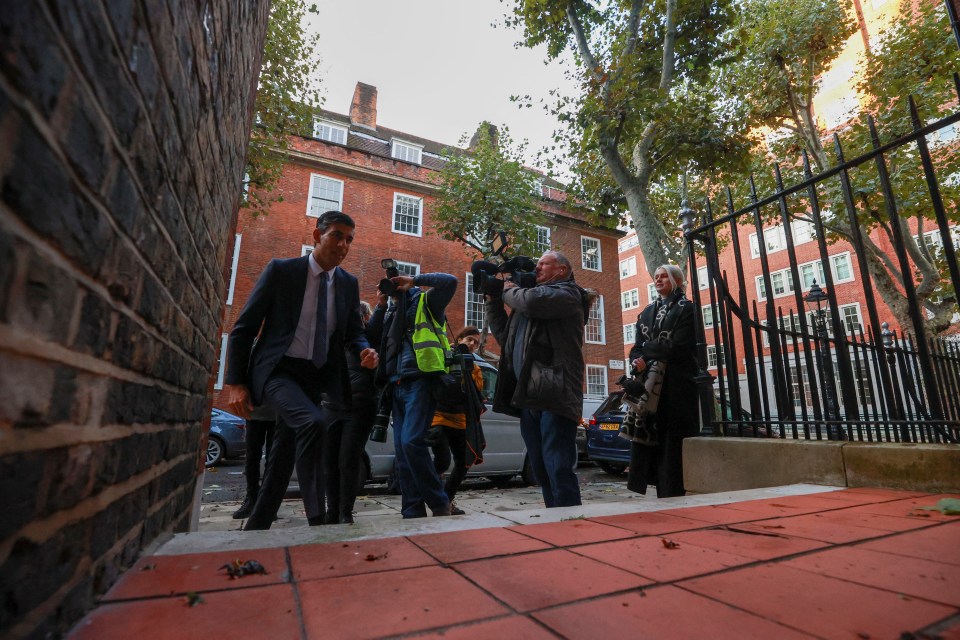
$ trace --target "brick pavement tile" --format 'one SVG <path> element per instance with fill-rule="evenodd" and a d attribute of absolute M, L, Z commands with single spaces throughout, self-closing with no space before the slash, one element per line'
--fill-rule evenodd
<path fill-rule="evenodd" d="M 960 565 L 960 519 L 955 518 L 953 523 L 936 526 L 904 533 L 879 540 L 866 542 L 858 546 L 862 548 L 957 565 Z"/>
<path fill-rule="evenodd" d="M 800 516 L 775 518 L 742 524 L 737 528 L 768 533 L 776 533 L 796 537 L 807 538 L 836 544 L 854 542 L 881 536 L 888 533 L 879 529 L 836 522 L 820 517 L 823 514 L 810 514 Z"/>
<path fill-rule="evenodd" d="M 946 515 L 936 510 L 924 507 L 933 507 L 940 499 L 947 498 L 960 499 L 959 495 L 933 495 L 901 500 L 897 500 L 852 507 L 849 511 L 860 513 L 870 513 L 882 515 L 903 517 L 925 521 L 932 523 L 954 520 L 957 516 Z"/>
<path fill-rule="evenodd" d="M 168 556 L 148 556 L 140 559 L 130 570 L 126 571 L 114 587 L 103 597 L 102 601 L 110 601 L 159 596 L 177 595 L 186 593 L 239 588 L 288 582 L 288 566 L 283 548 L 276 548 Z M 269 572 L 265 575 L 253 574 L 233 579 L 221 567 L 237 560 L 244 562 L 251 559 L 256 560 Z"/>
<path fill-rule="evenodd" d="M 748 512 L 764 518 L 804 515 L 837 508 L 841 508 L 847 503 L 840 501 L 808 496 L 786 496 L 778 498 L 763 500 L 757 500 L 734 503 L 725 506 L 730 509 Z"/>
<path fill-rule="evenodd" d="M 296 546 L 289 548 L 294 578 L 299 581 L 433 565 L 438 562 L 405 538 L 384 538 L 368 540 Z"/>
<path fill-rule="evenodd" d="M 727 508 L 727 504 L 711 506 L 691 507 L 659 511 L 656 513 L 664 515 L 672 515 L 701 521 L 713 524 L 725 524 L 745 522 L 760 519 L 758 515 L 749 512 Z"/>
<path fill-rule="evenodd" d="M 102 605 L 95 609 L 73 628 L 69 636 L 73 640 L 126 640 L 132 638 L 140 640 L 168 640 L 172 638 L 217 638 L 229 633 L 253 640 L 294 640 L 300 638 L 300 624 L 292 586 L 284 584 L 226 591 L 202 593 L 203 602 L 191 607 L 184 597 L 152 599 Z"/>
<path fill-rule="evenodd" d="M 735 525 L 727 525 L 699 531 L 682 532 L 670 537 L 679 544 L 688 544 L 730 552 L 758 560 L 769 560 L 826 547 L 827 543 L 808 539 L 776 534 L 759 535 L 755 532 L 740 529 Z"/>
<path fill-rule="evenodd" d="M 960 615 L 957 615 L 952 622 L 938 629 L 935 637 L 939 640 L 960 640 Z"/>
<path fill-rule="evenodd" d="M 878 514 L 850 509 L 841 510 L 812 514 L 811 517 L 832 523 L 874 529 L 887 532 L 898 532 L 927 527 L 935 523 L 929 520 L 918 518 L 910 518 Z"/>
<path fill-rule="evenodd" d="M 960 608 L 960 566 L 897 555 L 855 547 L 841 547 L 785 561 L 781 565 L 809 571 L 891 591 L 895 593 L 916 597 Z"/>
<path fill-rule="evenodd" d="M 432 632 L 411 637 L 421 640 L 431 639 L 456 640 L 470 640 L 499 638 L 513 640 L 551 640 L 559 637 L 536 622 L 525 616 L 516 615 L 509 617 L 475 623 L 470 623 L 436 632 Z"/>
<path fill-rule="evenodd" d="M 679 544 L 676 548 L 668 548 L 664 541 L 676 543 L 676 537 L 672 536 L 663 537 L 647 537 L 623 541 L 608 542 L 579 547 L 571 551 L 622 568 L 655 582 L 664 582 L 677 580 L 754 562 L 753 558 L 735 554 L 733 551 L 724 551 L 692 545 Z"/>
<path fill-rule="evenodd" d="M 903 598 L 890 592 L 780 565 L 764 565 L 681 582 L 678 586 L 752 612 L 757 615 L 823 638 L 899 638 L 902 632 L 913 632 L 943 619 L 955 611 L 950 607 L 914 598 Z"/>
<path fill-rule="evenodd" d="M 459 624 L 507 614 L 508 610 L 452 569 L 434 566 L 375 573 L 370 573 L 303 582 L 298 585 L 305 627 L 309 638 L 367 638 L 398 635 Z"/>
<path fill-rule="evenodd" d="M 651 583 L 644 578 L 565 550 L 556 550 L 464 563 L 455 566 L 457 570 L 482 588 L 518 611 L 527 611 L 639 587 Z"/>
<path fill-rule="evenodd" d="M 685 638 L 728 638 L 766 640 L 770 639 L 789 640 L 812 637 L 765 619 L 675 587 L 666 586 L 645 590 L 641 593 L 622 594 L 537 612 L 533 616 L 566 638 L 589 640 L 600 638 L 662 639 Z"/>
<path fill-rule="evenodd" d="M 657 535 L 706 527 L 710 526 L 703 521 L 660 512 L 641 512 L 621 515 L 591 518 L 595 521 L 627 529 L 645 535 Z"/>
<path fill-rule="evenodd" d="M 552 523 L 512 526 L 509 530 L 561 547 L 626 538 L 635 535 L 632 531 L 602 523 L 584 519 L 576 519 Z"/>
<path fill-rule="evenodd" d="M 927 491 L 915 491 L 896 489 L 890 489 L 874 487 L 856 487 L 854 488 L 847 488 L 839 491 L 829 492 L 832 495 L 845 495 L 866 494 L 878 496 L 882 498 L 900 498 L 917 497 L 927 495 L 931 495 Z"/>
<path fill-rule="evenodd" d="M 549 544 L 520 534 L 505 528 L 492 528 L 413 536 L 408 539 L 441 562 L 452 563 L 504 555 L 515 554 L 552 548 Z"/>

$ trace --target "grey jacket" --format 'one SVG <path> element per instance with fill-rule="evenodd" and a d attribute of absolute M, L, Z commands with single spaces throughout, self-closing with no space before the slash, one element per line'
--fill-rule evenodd
<path fill-rule="evenodd" d="M 494 400 L 494 410 L 516 416 L 524 409 L 547 410 L 571 419 L 580 420 L 582 414 L 584 369 L 583 346 L 585 321 L 593 298 L 571 279 L 546 284 L 527 289 L 513 288 L 505 290 L 502 299 L 488 300 L 485 305 L 487 322 L 502 349 L 499 378 Z M 514 372 L 514 347 L 519 314 L 526 318 L 521 369 Z M 508 317 L 503 304 L 514 310 Z"/>

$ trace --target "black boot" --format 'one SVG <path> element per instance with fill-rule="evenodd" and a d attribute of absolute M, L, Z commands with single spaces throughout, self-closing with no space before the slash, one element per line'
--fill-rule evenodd
<path fill-rule="evenodd" d="M 339 515 L 339 524 L 350 524 L 354 523 L 354 519 L 352 509 L 346 508 L 341 508 Z"/>
<path fill-rule="evenodd" d="M 233 519 L 241 519 L 248 518 L 252 512 L 256 498 L 253 496 L 247 495 L 238 510 L 232 514 Z"/>

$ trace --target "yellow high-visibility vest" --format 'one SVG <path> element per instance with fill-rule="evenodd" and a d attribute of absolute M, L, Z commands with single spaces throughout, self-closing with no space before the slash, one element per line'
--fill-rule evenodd
<path fill-rule="evenodd" d="M 446 322 L 441 326 L 434 318 L 426 303 L 426 294 L 420 294 L 415 316 L 415 326 L 412 338 L 412 344 L 418 367 L 423 373 L 439 372 L 448 373 L 449 369 L 445 361 L 445 353 L 450 350 L 450 344 L 446 334 L 447 330 Z"/>

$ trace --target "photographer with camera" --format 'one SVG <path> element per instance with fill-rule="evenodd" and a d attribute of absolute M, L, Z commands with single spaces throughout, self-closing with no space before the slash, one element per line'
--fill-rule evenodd
<path fill-rule="evenodd" d="M 630 408 L 624 422 L 628 429 L 625 437 L 633 441 L 627 487 L 644 495 L 648 484 L 656 485 L 658 498 L 683 496 L 682 445 L 683 438 L 695 436 L 699 428 L 697 390 L 694 378 L 698 370 L 695 354 L 694 306 L 684 295 L 684 274 L 676 265 L 664 264 L 654 272 L 654 285 L 659 297 L 639 314 L 636 329 L 636 342 L 629 355 L 633 370 L 633 379 L 624 380 L 625 400 Z"/>
<path fill-rule="evenodd" d="M 520 417 L 522 435 L 547 508 L 580 505 L 581 501 L 578 479 L 574 469 L 577 461 L 576 435 L 582 412 L 584 371 L 585 367 L 583 355 L 584 326 L 596 294 L 580 287 L 575 281 L 569 260 L 558 251 L 547 251 L 536 264 L 534 286 L 521 286 L 527 281 L 516 276 L 505 282 L 500 295 L 493 289 L 486 292 L 486 316 L 488 324 L 502 348 L 499 379 L 494 398 L 494 410 Z M 510 315 L 506 314 L 505 305 L 513 309 Z"/>
<path fill-rule="evenodd" d="M 402 518 L 425 517 L 428 505 L 434 516 L 458 515 L 445 492 L 431 458 L 427 437 L 436 406 L 434 390 L 440 376 L 447 372 L 446 351 L 449 347 L 443 313 L 455 293 L 458 281 L 455 276 L 442 273 L 430 273 L 415 276 L 394 275 L 381 282 L 381 291 L 391 296 L 392 304 L 384 319 L 382 353 L 378 378 L 387 381 L 392 392 L 392 409 L 396 462 L 402 497 Z M 389 274 L 390 264 L 391 260 L 383 263 Z M 431 287 L 428 291 L 421 290 L 419 286 Z"/>

